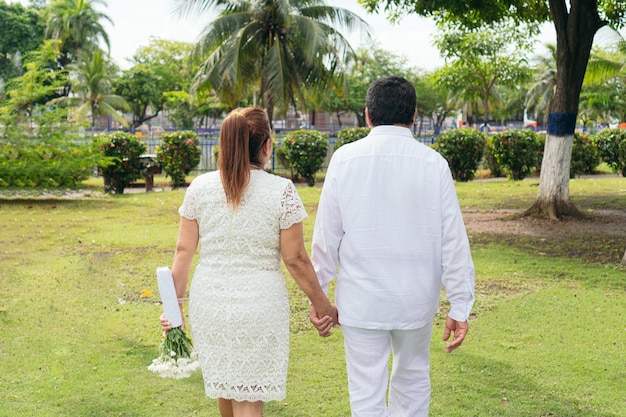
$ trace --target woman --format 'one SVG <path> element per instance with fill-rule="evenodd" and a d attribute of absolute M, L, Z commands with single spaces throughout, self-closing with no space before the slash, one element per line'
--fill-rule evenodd
<path fill-rule="evenodd" d="M 201 365 L 207 397 L 218 398 L 219 413 L 224 417 L 263 416 L 263 402 L 285 399 L 289 344 L 289 305 L 285 283 L 280 271 L 281 256 L 289 272 L 308 297 L 324 324 L 316 325 L 321 336 L 328 336 L 332 327 L 337 323 L 337 311 L 330 303 L 320 287 L 303 242 L 302 221 L 307 215 L 292 181 L 267 173 L 264 168 L 273 152 L 269 121 L 264 111 L 257 108 L 243 108 L 232 111 L 223 122 L 219 142 L 218 171 L 203 174 L 191 182 L 179 211 L 181 218 L 172 271 L 181 311 L 193 257 L 200 242 L 200 259 L 192 280 L 189 293 L 189 316 L 192 335 Z M 163 330 L 172 328 L 166 318 L 161 316 Z"/>

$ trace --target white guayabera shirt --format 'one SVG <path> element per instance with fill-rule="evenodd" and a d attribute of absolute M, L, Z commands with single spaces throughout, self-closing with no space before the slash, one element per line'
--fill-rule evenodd
<path fill-rule="evenodd" d="M 312 260 L 322 287 L 327 292 L 330 280 L 337 278 L 335 298 L 339 312 L 340 323 L 348 326 L 372 329 L 414 329 L 422 327 L 432 320 L 437 310 L 442 283 L 446 288 L 446 296 L 451 304 L 449 316 L 458 321 L 467 321 L 474 301 L 474 269 L 466 231 L 448 164 L 437 152 L 415 140 L 408 128 L 397 126 L 379 126 L 372 129 L 367 137 L 341 147 L 334 154 L 328 168 L 318 208 L 312 247 Z"/>

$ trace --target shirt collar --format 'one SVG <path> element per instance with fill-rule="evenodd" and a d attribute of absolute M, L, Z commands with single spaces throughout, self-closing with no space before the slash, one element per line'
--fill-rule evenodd
<path fill-rule="evenodd" d="M 378 125 L 380 126 L 373 127 L 370 132 L 370 135 L 399 135 L 413 137 L 410 129 L 406 127 L 393 125 Z"/>

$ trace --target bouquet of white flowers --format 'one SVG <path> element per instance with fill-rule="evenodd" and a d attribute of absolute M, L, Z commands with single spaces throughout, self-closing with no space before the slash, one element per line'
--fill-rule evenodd
<path fill-rule="evenodd" d="M 199 368 L 198 358 L 191 341 L 187 336 L 182 329 L 182 319 L 170 269 L 166 267 L 157 268 L 157 274 L 159 290 L 164 308 L 165 315 L 172 325 L 172 329 L 166 332 L 166 336 L 159 347 L 159 355 L 147 369 L 159 374 L 160 377 L 178 379 L 190 377 L 193 372 Z"/>

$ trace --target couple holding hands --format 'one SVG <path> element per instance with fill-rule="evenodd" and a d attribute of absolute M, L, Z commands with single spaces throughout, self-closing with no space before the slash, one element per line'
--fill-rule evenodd
<path fill-rule="evenodd" d="M 415 140 L 410 132 L 415 120 L 417 102 L 414 87 L 404 78 L 392 76 L 374 81 L 366 96 L 366 118 L 371 131 L 367 137 L 337 149 L 329 164 L 317 211 L 310 259 L 304 246 L 302 222 L 308 215 L 292 181 L 264 171 L 272 153 L 271 128 L 265 111 L 257 108 L 234 109 L 222 123 L 219 142 L 218 170 L 198 176 L 189 186 L 179 211 L 181 219 L 172 268 L 176 291 L 180 302 L 186 293 L 194 254 L 200 245 L 200 258 L 189 287 L 188 313 L 192 335 L 202 369 L 206 396 L 217 399 L 221 417 L 262 417 L 264 402 L 285 399 L 289 353 L 289 304 L 286 286 L 280 271 L 282 262 L 311 302 L 310 318 L 321 336 L 330 336 L 332 328 L 340 323 L 345 349 L 352 417 L 427 417 L 430 399 L 429 352 L 433 321 L 443 284 L 450 307 L 443 335 L 448 353 L 460 345 L 468 331 L 468 318 L 473 304 L 474 270 L 467 236 L 448 163 L 437 152 Z M 337 278 L 334 308 L 327 298 L 328 283 Z M 163 315 L 160 322 L 164 331 L 172 327 Z M 390 378 L 388 364 L 390 354 L 394 357 Z"/>

